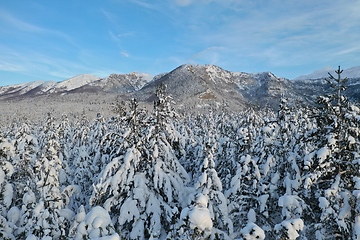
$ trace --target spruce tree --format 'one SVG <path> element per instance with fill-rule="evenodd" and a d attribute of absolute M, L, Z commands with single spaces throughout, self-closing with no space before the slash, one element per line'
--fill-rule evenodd
<path fill-rule="evenodd" d="M 354 224 L 359 215 L 357 201 L 357 197 L 353 192 L 357 182 L 356 180 L 359 176 L 358 150 L 359 146 L 359 121 L 357 117 L 359 114 L 358 107 L 350 103 L 344 93 L 347 78 L 341 78 L 342 71 L 340 67 L 334 72 L 338 75 L 335 78 L 330 72 L 327 81 L 334 90 L 334 94 L 319 97 L 318 101 L 321 106 L 321 110 L 317 116 L 318 126 L 316 142 L 318 150 L 311 152 L 307 157 L 306 168 L 308 172 L 306 176 L 306 187 L 319 191 L 319 205 L 321 212 L 316 234 L 317 239 L 325 239 L 328 235 L 337 238 L 341 237 L 347 239 L 357 235 L 356 229 Z"/>

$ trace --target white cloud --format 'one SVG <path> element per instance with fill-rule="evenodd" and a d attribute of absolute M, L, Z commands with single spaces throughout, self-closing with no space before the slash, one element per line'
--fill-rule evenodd
<path fill-rule="evenodd" d="M 175 1 L 176 5 L 184 7 L 184 6 L 188 6 L 192 4 L 194 2 L 191 0 L 177 0 Z"/>
<path fill-rule="evenodd" d="M 108 21 L 114 24 L 116 24 L 118 22 L 118 18 L 117 18 L 116 14 L 114 14 L 107 10 L 103 9 L 100 10 L 101 13 L 107 20 Z"/>
<path fill-rule="evenodd" d="M 121 55 L 127 58 L 131 57 L 130 56 L 130 54 L 124 51 L 120 52 Z"/>
<path fill-rule="evenodd" d="M 69 60 L 62 58 L 57 58 L 50 55 L 19 47 L 17 48 L 11 48 L 0 45 L 0 52 L 3 54 L 0 54 L 0 69 L 6 71 L 20 73 L 30 77 L 35 80 L 39 80 L 41 78 L 45 78 L 42 76 L 47 76 L 46 79 L 41 80 L 61 80 L 83 73 L 87 73 L 93 71 L 93 67 L 85 64 L 80 61 L 73 60 Z"/>
<path fill-rule="evenodd" d="M 16 72 L 20 72 L 26 70 L 23 67 L 15 63 L 10 63 L 6 61 L 2 60 L 0 60 L 0 69 L 1 71 Z"/>
<path fill-rule="evenodd" d="M 193 43 L 197 41 L 202 43 L 207 46 L 214 45 L 234 49 L 234 53 L 239 52 L 245 55 L 257 55 L 258 58 L 268 58 L 268 65 L 293 64 L 300 60 L 303 62 L 309 61 L 309 57 L 315 57 L 318 61 L 322 61 L 322 57 L 327 57 L 334 52 L 328 50 L 340 48 L 343 53 L 360 50 L 353 46 L 352 44 L 360 41 L 360 33 L 353 29 L 359 29 L 360 25 L 360 14 L 354 14 L 354 0 L 347 4 L 343 3 L 339 4 L 323 4 L 316 6 L 308 2 L 294 4 L 294 2 L 286 3 L 274 0 L 266 5 L 250 9 L 243 15 L 228 13 L 230 14 L 221 16 L 221 21 L 217 21 L 218 26 L 214 25 L 201 25 L 190 35 Z M 200 20 L 206 16 L 200 15 L 193 19 L 194 23 Z"/>
<path fill-rule="evenodd" d="M 6 11 L 0 9 L 0 19 L 4 22 L 8 24 L 10 26 L 23 31 L 32 32 L 41 32 L 45 30 L 45 29 L 27 22 L 23 21 L 22 20 L 15 17 Z"/>
<path fill-rule="evenodd" d="M 136 0 L 128 0 L 132 3 L 145 8 L 154 10 L 158 8 L 155 4 L 149 3 L 148 1 Z"/>
<path fill-rule="evenodd" d="M 213 46 L 202 50 L 192 55 L 189 60 L 191 62 L 197 63 L 197 62 L 201 63 L 205 63 L 217 65 L 222 65 L 220 57 L 225 49 L 222 47 Z"/>
<path fill-rule="evenodd" d="M 7 23 L 0 27 L 0 31 L 2 30 L 6 32 L 9 32 L 15 29 L 14 32 L 15 34 L 19 34 L 18 30 L 31 34 L 31 37 L 36 35 L 43 36 L 55 37 L 59 38 L 64 41 L 64 40 L 74 46 L 76 46 L 76 44 L 74 40 L 73 41 L 73 37 L 63 32 L 58 30 L 45 28 L 25 21 L 15 16 L 4 10 L 0 9 L 0 21 Z"/>

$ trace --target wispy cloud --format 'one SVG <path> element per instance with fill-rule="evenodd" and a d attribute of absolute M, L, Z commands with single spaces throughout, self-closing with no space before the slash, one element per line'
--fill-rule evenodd
<path fill-rule="evenodd" d="M 4 22 L 5 23 L 0 29 L 0 31 L 5 31 L 7 28 L 6 32 L 14 30 L 31 34 L 35 34 L 43 36 L 46 35 L 59 38 L 73 45 L 73 46 L 77 46 L 73 38 L 69 35 L 61 31 L 54 29 L 50 29 L 39 26 L 23 20 L 22 19 L 11 14 L 3 9 L 0 9 L 0 20 Z"/>
<path fill-rule="evenodd" d="M 130 55 L 128 52 L 123 51 L 119 53 L 122 55 L 122 56 L 127 58 L 131 56 Z"/>
<path fill-rule="evenodd" d="M 106 19 L 106 20 L 112 23 L 117 23 L 118 19 L 116 15 L 107 10 L 103 8 L 99 10 L 101 11 L 100 12 Z"/>
<path fill-rule="evenodd" d="M 142 7 L 145 8 L 153 10 L 158 9 L 158 5 L 151 3 L 148 2 L 150 1 L 134 0 L 128 0 L 132 3 Z"/>
<path fill-rule="evenodd" d="M 83 73 L 90 73 L 102 71 L 101 67 L 95 67 L 85 63 L 79 60 L 69 60 L 62 58 L 57 58 L 50 55 L 26 49 L 21 48 L 17 49 L 10 49 L 0 45 L 0 51 L 3 54 L 0 54 L 0 70 L 3 71 L 17 73 L 25 75 L 40 80 L 40 78 L 48 77 L 41 80 L 54 80 L 58 81 L 63 80 L 76 75 Z M 103 72 L 107 72 L 109 75 L 112 71 L 108 69 L 104 69 Z"/>
<path fill-rule="evenodd" d="M 188 6 L 192 4 L 194 2 L 191 0 L 175 0 L 175 4 L 179 6 Z"/>
<path fill-rule="evenodd" d="M 14 63 L 9 63 L 8 61 L 0 60 L 0 69 L 1 71 L 14 72 L 20 72 L 25 70 L 22 66 Z"/>
<path fill-rule="evenodd" d="M 225 49 L 224 47 L 212 46 L 207 48 L 206 48 L 194 54 L 190 57 L 189 62 L 200 62 L 217 65 L 221 65 L 221 61 L 220 57 Z"/>
<path fill-rule="evenodd" d="M 121 38 L 124 37 L 132 37 L 136 35 L 135 31 L 130 31 L 132 32 L 126 32 L 118 34 L 116 35 Z"/>
<path fill-rule="evenodd" d="M 31 32 L 43 32 L 45 29 L 42 28 L 33 24 L 26 22 L 20 19 L 15 17 L 6 11 L 2 9 L 0 9 L 0 18 L 3 23 L 7 23 L 6 24 L 19 30 Z"/>
<path fill-rule="evenodd" d="M 87 72 L 121 66 L 121 71 L 131 70 L 148 71 L 156 75 L 156 69 L 169 69 L 185 62 L 196 63 L 212 63 L 228 69 L 241 71 L 283 69 L 288 72 L 300 66 L 315 66 L 311 71 L 327 65 L 348 64 L 355 64 L 360 61 L 360 13 L 360 1 L 356 0 L 317 0 L 288 1 L 274 0 L 263 1 L 245 0 L 170 0 L 166 1 L 128 0 L 122 1 L 116 0 L 86 5 L 87 11 L 75 13 L 64 20 L 60 11 L 50 24 L 40 13 L 39 16 L 22 14 L 25 8 L 21 10 L 4 5 L 0 8 L 0 34 L 3 38 L 0 47 L 0 70 L 33 74 L 49 72 L 56 77 Z M 56 4 L 40 2 L 43 14 L 50 9 L 54 13 Z M 74 19 L 81 19 L 78 24 L 89 21 L 82 31 L 71 25 Z M 68 11 L 67 7 L 61 11 Z"/>
<path fill-rule="evenodd" d="M 248 0 L 173 0 L 175 4 L 182 7 L 189 6 L 193 4 L 198 4 L 202 5 L 206 4 L 215 3 L 222 5 L 222 6 L 233 7 L 245 6 L 246 5 L 253 5 L 254 1 Z M 235 9 L 232 10 L 236 10 L 236 8 Z"/>
<path fill-rule="evenodd" d="M 360 41 L 360 33 L 354 29 L 360 29 L 360 15 L 353 9 L 359 9 L 359 2 L 352 1 L 337 3 L 332 3 L 324 2 L 318 6 L 312 1 L 313 4 L 307 1 L 299 3 L 294 6 L 294 2 L 286 3 L 274 0 L 267 3 L 272 5 L 271 9 L 266 5 L 252 9 L 248 9 L 244 15 L 231 14 L 221 17 L 221 21 L 217 21 L 218 26 L 204 25 L 204 23 L 189 35 L 192 43 L 196 42 L 200 42 L 208 46 L 218 46 L 233 49 L 233 54 L 240 54 L 244 56 L 253 56 L 262 57 L 271 66 L 302 64 L 317 54 L 325 58 L 334 53 L 331 49 L 344 49 L 336 52 L 345 54 L 354 51 L 360 50 L 352 44 L 355 39 Z M 199 10 L 199 15 L 191 19 L 195 25 L 200 23 L 204 13 Z M 231 0 L 227 4 L 234 4 Z M 346 41 L 350 37 L 352 41 Z"/>

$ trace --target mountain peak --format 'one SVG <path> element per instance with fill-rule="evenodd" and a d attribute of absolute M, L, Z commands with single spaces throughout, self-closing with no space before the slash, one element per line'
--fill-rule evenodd
<path fill-rule="evenodd" d="M 89 74 L 83 74 L 68 79 L 61 82 L 36 82 L 26 83 L 19 85 L 0 87 L 0 100 L 3 99 L 30 97 L 55 94 L 60 95 L 72 94 L 93 93 L 97 96 L 102 95 L 109 97 L 115 95 L 125 99 L 134 97 L 145 104 L 151 103 L 155 96 L 156 87 L 161 83 L 167 84 L 168 94 L 172 95 L 175 100 L 179 105 L 179 108 L 204 108 L 212 106 L 215 107 L 226 105 L 231 109 L 239 109 L 251 106 L 266 106 L 278 107 L 280 97 L 285 97 L 303 103 L 309 103 L 314 102 L 317 96 L 323 94 L 326 90 L 324 81 L 290 81 L 282 77 L 278 77 L 271 72 L 250 73 L 240 72 L 231 72 L 214 65 L 201 65 L 185 64 L 180 66 L 168 73 L 161 74 L 154 77 L 148 74 L 134 72 L 126 74 L 112 74 L 107 77 L 102 78 Z M 343 71 L 350 78 L 360 75 L 360 67 L 355 67 Z M 349 89 L 349 96 L 355 99 L 359 99 L 358 88 L 353 87 Z M 352 79 L 349 84 L 360 86 L 358 79 Z"/>
<path fill-rule="evenodd" d="M 88 74 L 81 74 L 68 79 L 58 83 L 56 86 L 56 88 L 60 89 L 64 89 L 69 90 L 67 91 L 73 90 L 88 84 L 93 82 L 96 81 L 100 80 L 100 78 L 94 75 Z"/>

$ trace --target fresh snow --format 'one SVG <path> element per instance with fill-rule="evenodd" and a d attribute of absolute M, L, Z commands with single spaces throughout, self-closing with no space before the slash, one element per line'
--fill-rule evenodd
<path fill-rule="evenodd" d="M 96 76 L 88 74 L 82 74 L 63 81 L 56 84 L 50 92 L 58 90 L 62 90 L 66 89 L 68 91 L 76 89 L 80 87 L 96 81 L 100 80 L 100 78 Z"/>
<path fill-rule="evenodd" d="M 112 222 L 108 213 L 105 209 L 99 206 L 97 206 L 92 208 L 90 212 L 86 215 L 83 221 L 81 221 L 77 227 L 77 232 L 74 240 L 80 240 L 85 238 L 82 236 L 86 236 L 91 239 L 106 240 L 120 240 L 119 235 L 113 231 L 113 227 Z"/>
<path fill-rule="evenodd" d="M 265 234 L 264 232 L 259 226 L 252 222 L 249 222 L 240 232 L 242 236 L 242 239 L 247 240 L 264 240 L 265 238 Z"/>
<path fill-rule="evenodd" d="M 5 239 L 49 239 L 53 238 L 118 240 L 123 239 L 243 239 L 319 239 L 343 237 L 347 239 L 360 239 L 360 220 L 357 214 L 360 205 L 359 144 L 359 107 L 343 107 L 345 122 L 332 122 L 338 116 L 330 110 L 310 109 L 289 109 L 282 105 L 279 112 L 251 110 L 239 113 L 215 112 L 196 114 L 177 115 L 166 98 L 158 92 L 153 112 L 146 111 L 139 106 L 125 104 L 124 113 L 107 119 L 100 114 L 94 119 L 88 119 L 85 115 L 56 119 L 51 115 L 39 122 L 27 119 L 14 120 L 12 125 L 0 125 L 0 235 Z M 315 119 L 318 115 L 330 121 Z"/>
<path fill-rule="evenodd" d="M 318 70 L 312 73 L 307 75 L 303 75 L 296 78 L 294 79 L 297 80 L 318 79 L 330 77 L 329 76 L 328 73 L 334 74 L 334 71 L 335 69 L 331 67 L 326 67 L 326 68 Z M 343 78 L 347 77 L 348 78 L 359 78 L 360 76 L 360 66 L 355 66 L 357 67 L 347 68 L 349 69 L 344 69 L 342 75 Z"/>

